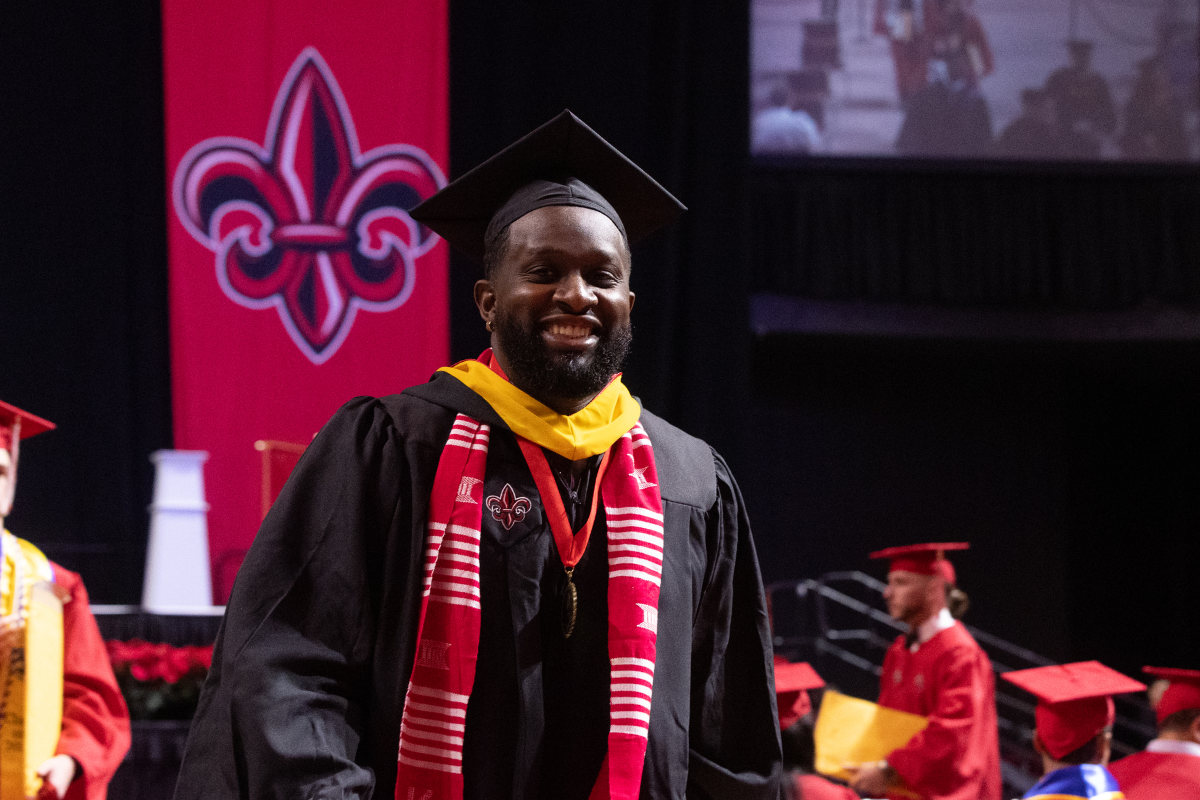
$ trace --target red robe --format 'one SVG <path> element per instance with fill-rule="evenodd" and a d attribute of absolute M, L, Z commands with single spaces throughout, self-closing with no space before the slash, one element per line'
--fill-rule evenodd
<path fill-rule="evenodd" d="M 887 19 L 889 0 L 876 0 L 873 23 L 873 32 L 877 35 L 887 36 L 893 60 L 898 96 L 901 102 L 905 102 L 926 85 L 929 60 L 929 53 L 923 30 L 929 14 L 927 9 L 922 20 L 914 20 L 912 35 L 907 39 L 896 39 L 889 27 Z"/>
<path fill-rule="evenodd" d="M 1200 797 L 1200 757 L 1182 753 L 1163 753 L 1141 752 L 1126 757 L 1109 765 L 1108 769 L 1118 782 L 1127 800 L 1195 800 Z"/>
<path fill-rule="evenodd" d="M 925 800 L 1000 800 L 1002 792 L 994 679 L 989 659 L 960 622 L 937 633 L 913 653 L 904 645 L 904 637 L 897 637 L 884 659 L 879 705 L 924 716 L 929 718 L 929 725 L 906 745 L 890 753 L 886 759 L 907 785 Z"/>
<path fill-rule="evenodd" d="M 57 587 L 63 597 L 64 656 L 64 698 L 62 731 L 56 753 L 71 755 L 82 768 L 82 773 L 70 786 L 64 800 L 105 800 L 108 785 L 130 746 L 130 725 L 128 711 L 115 679 L 104 643 L 89 607 L 88 595 L 79 575 L 52 563 Z"/>
<path fill-rule="evenodd" d="M 859 796 L 850 788 L 834 783 L 819 775 L 811 774 L 796 774 L 793 779 L 797 790 L 796 795 L 803 800 L 859 800 Z"/>

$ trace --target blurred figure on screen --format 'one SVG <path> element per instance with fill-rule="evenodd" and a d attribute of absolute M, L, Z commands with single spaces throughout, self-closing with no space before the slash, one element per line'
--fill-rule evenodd
<path fill-rule="evenodd" d="M 965 60 L 956 59 L 949 61 L 934 60 L 930 64 L 929 84 L 914 96 L 908 106 L 896 142 L 896 151 L 902 155 L 924 157 L 967 158 L 987 155 L 992 149 L 991 118 L 986 101 L 979 92 Z"/>
<path fill-rule="evenodd" d="M 995 68 L 994 57 L 982 24 L 976 15 L 968 11 L 961 0 L 935 0 L 928 18 L 927 34 L 932 58 L 945 62 L 950 73 L 973 89 L 977 88 L 981 79 L 992 74 Z"/>
<path fill-rule="evenodd" d="M 790 82 L 785 86 L 776 86 L 770 94 L 769 107 L 755 115 L 752 128 L 752 153 L 774 155 L 810 153 L 820 148 L 821 136 L 817 123 L 809 110 L 804 107 L 803 99 L 796 90 L 795 82 Z"/>
<path fill-rule="evenodd" d="M 1161 59 L 1156 56 L 1141 61 L 1132 92 L 1125 109 L 1124 131 L 1120 139 L 1122 157 L 1129 159 L 1152 161 L 1168 161 L 1185 160 L 1190 156 L 1182 112 L 1171 86 L 1169 75 Z"/>
<path fill-rule="evenodd" d="M 1021 94 L 1022 114 L 1006 127 L 1000 135 L 996 144 L 997 155 L 1005 158 L 1028 159 L 1060 159 L 1067 155 L 1059 135 L 1053 98 L 1047 90 L 1038 88 L 1025 88 Z"/>
<path fill-rule="evenodd" d="M 1103 139 L 1113 133 L 1116 127 L 1116 117 L 1109 87 L 1105 78 L 1092 68 L 1093 42 L 1084 40 L 1069 40 L 1067 44 L 1071 63 L 1053 72 L 1046 81 L 1046 86 L 1055 106 L 1060 136 L 1067 150 L 1068 157 L 1092 159 L 1101 157 Z"/>
<path fill-rule="evenodd" d="M 929 60 L 928 46 L 925 37 L 925 3 L 921 0 L 876 0 L 873 23 L 873 32 L 888 39 L 893 62 L 899 102 L 904 105 L 926 85 Z"/>
<path fill-rule="evenodd" d="M 994 58 L 982 25 L 976 15 L 969 11 L 961 0 L 928 0 L 926 7 L 926 44 L 930 55 L 926 85 L 911 98 L 896 143 L 897 152 L 902 155 L 953 158 L 970 158 L 988 155 L 992 148 L 992 131 L 989 107 L 979 91 L 980 80 L 994 72 Z"/>

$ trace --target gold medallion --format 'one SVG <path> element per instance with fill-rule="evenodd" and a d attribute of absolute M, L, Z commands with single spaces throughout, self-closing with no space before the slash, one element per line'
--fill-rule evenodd
<path fill-rule="evenodd" d="M 577 591 L 572 580 L 573 569 L 565 569 L 566 579 L 560 594 L 561 629 L 565 640 L 572 635 L 576 620 L 577 610 Z"/>

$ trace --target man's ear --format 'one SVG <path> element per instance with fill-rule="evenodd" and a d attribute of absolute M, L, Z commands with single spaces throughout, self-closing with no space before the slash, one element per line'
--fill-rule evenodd
<path fill-rule="evenodd" d="M 494 288 L 491 281 L 486 279 L 481 279 L 474 284 L 474 300 L 481 316 L 487 324 L 493 321 L 496 296 Z"/>
<path fill-rule="evenodd" d="M 935 608 L 945 605 L 946 596 L 945 581 L 940 575 L 928 576 L 928 582 L 926 586 L 927 598 L 930 605 Z"/>
<path fill-rule="evenodd" d="M 1048 754 L 1036 731 L 1034 731 L 1032 743 L 1036 752 L 1044 756 L 1048 756 Z"/>
<path fill-rule="evenodd" d="M 1188 729 L 1188 733 L 1192 741 L 1200 745 L 1200 717 L 1197 717 L 1191 724 Z"/>

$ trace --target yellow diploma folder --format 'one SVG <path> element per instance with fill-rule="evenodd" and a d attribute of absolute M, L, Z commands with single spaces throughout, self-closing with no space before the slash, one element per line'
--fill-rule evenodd
<path fill-rule="evenodd" d="M 875 703 L 847 696 L 827 689 L 824 693 L 814 733 L 816 754 L 816 772 L 849 781 L 854 777 L 845 767 L 877 762 L 885 758 L 892 751 L 904 745 L 928 724 L 926 717 L 879 706 Z"/>
<path fill-rule="evenodd" d="M 38 581 L 30 589 L 27 623 L 20 629 L 9 633 L 14 639 L 11 649 L 3 648 L 8 663 L 0 666 L 3 679 L 4 703 L 3 718 L 0 722 L 0 800 L 22 800 L 35 797 L 43 782 L 34 770 L 43 762 L 54 755 L 61 731 L 63 694 L 63 630 L 62 605 L 49 582 Z"/>

